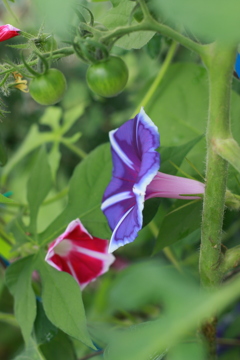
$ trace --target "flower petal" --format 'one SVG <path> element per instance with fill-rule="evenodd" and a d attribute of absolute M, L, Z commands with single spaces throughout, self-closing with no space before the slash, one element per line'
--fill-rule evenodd
<path fill-rule="evenodd" d="M 20 30 L 17 28 L 16 28 L 9 24 L 5 24 L 7 25 L 0 26 L 0 42 L 7 40 L 11 38 L 19 35 L 20 34 Z"/>
<path fill-rule="evenodd" d="M 146 199 L 157 197 L 167 198 L 182 199 L 200 199 L 200 196 L 190 196 L 196 194 L 203 194 L 205 188 L 204 184 L 198 181 L 186 178 L 180 177 L 158 172 L 150 184 L 148 185 L 146 195 Z"/>
<path fill-rule="evenodd" d="M 160 164 L 160 155 L 154 150 L 160 145 L 158 129 L 142 109 L 140 113 L 134 118 L 125 123 L 119 129 L 110 132 L 110 137 L 113 165 L 112 179 L 105 192 L 103 198 L 102 209 L 106 216 L 110 227 L 113 231 L 109 251 L 114 251 L 119 247 L 134 240 L 142 226 L 142 212 L 144 204 L 144 198 L 147 186 L 152 180 L 158 171 Z"/>
<path fill-rule="evenodd" d="M 69 224 L 65 232 L 50 244 L 45 260 L 52 266 L 58 270 L 67 272 L 72 275 L 83 289 L 88 283 L 94 280 L 99 276 L 106 272 L 115 259 L 113 255 L 107 253 L 108 245 L 108 241 L 91 236 L 81 223 L 79 219 L 76 219 Z"/>

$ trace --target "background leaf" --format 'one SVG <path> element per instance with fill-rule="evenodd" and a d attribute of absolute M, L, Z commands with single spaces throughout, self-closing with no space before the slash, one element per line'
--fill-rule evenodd
<path fill-rule="evenodd" d="M 167 1 L 161 0 L 154 0 L 155 9 L 163 16 L 164 16 L 175 25 L 178 24 L 182 26 L 182 28 L 188 30 L 196 36 L 208 42 L 212 42 L 216 39 L 220 39 L 224 41 L 235 43 L 239 42 L 240 38 L 239 31 L 239 19 L 238 14 L 240 10 L 240 5 L 238 0 L 230 0 L 226 7 L 226 2 L 223 0 L 203 0 L 199 1 L 183 0 L 171 0 Z"/>
<path fill-rule="evenodd" d="M 202 202 L 201 200 L 197 201 L 191 201 L 187 203 L 180 200 L 174 204 L 171 212 L 165 216 L 161 223 L 158 236 L 156 240 L 156 244 L 154 249 L 154 253 L 157 253 L 165 247 L 171 245 L 177 241 L 185 238 L 199 228 L 201 224 Z"/>
<path fill-rule="evenodd" d="M 86 326 L 86 321 L 84 307 L 82 301 L 80 286 L 72 276 L 64 272 L 59 271 L 50 266 L 44 259 L 45 253 L 40 253 L 37 260 L 36 266 L 40 273 L 43 287 L 42 294 L 42 299 L 44 310 L 49 320 L 57 327 L 71 336 L 81 341 L 89 347 L 94 348 Z"/>
<path fill-rule="evenodd" d="M 31 339 L 28 345 L 24 351 L 19 355 L 14 358 L 14 360 L 46 360 L 39 350 L 37 345 L 33 339 L 31 337 Z"/>
<path fill-rule="evenodd" d="M 220 289 L 213 292 L 205 292 L 202 288 L 200 292 L 196 283 L 186 275 L 182 277 L 165 266 L 156 263 L 145 266 L 145 272 L 149 266 L 150 273 L 144 274 L 135 272 L 135 276 L 127 277 L 122 278 L 122 286 L 125 282 L 124 290 L 126 295 L 126 288 L 128 285 L 128 296 L 117 296 L 115 293 L 115 308 L 121 308 L 122 304 L 128 304 L 128 297 L 135 298 L 133 303 L 143 295 L 144 288 L 139 280 L 143 274 L 144 284 L 148 281 L 147 292 L 151 286 L 155 287 L 155 294 L 158 292 L 161 310 L 159 318 L 153 321 L 148 321 L 141 324 L 132 326 L 127 329 L 113 330 L 108 334 L 109 338 L 109 344 L 104 354 L 104 360 L 120 360 L 124 359 L 139 360 L 145 360 L 151 358 L 157 354 L 161 354 L 171 347 L 183 340 L 188 336 L 190 331 L 195 331 L 199 324 L 214 313 L 218 313 L 239 297 L 239 291 L 240 279 L 239 277 L 225 285 Z M 135 297 L 136 288 L 138 288 L 138 292 Z"/>
<path fill-rule="evenodd" d="M 35 295 L 31 285 L 32 275 L 32 266 L 33 256 L 29 256 L 15 262 L 9 266 L 6 272 L 6 282 L 8 287 L 10 291 L 14 297 L 14 312 L 17 320 L 21 328 L 24 339 L 27 345 L 28 344 L 33 327 L 33 325 L 36 315 L 36 304 Z"/>
<path fill-rule="evenodd" d="M 107 224 L 107 221 L 100 208 L 103 194 L 110 180 L 112 167 L 110 148 L 109 144 L 103 144 L 90 153 L 75 169 L 75 170 L 69 184 L 69 196 L 68 203 L 65 209 L 47 229 L 40 235 L 41 243 L 47 243 L 55 238 L 64 231 L 70 221 L 79 218 L 83 223 L 91 234 L 98 237 L 106 239 L 110 237 L 110 230 Z"/>
<path fill-rule="evenodd" d="M 42 147 L 39 152 L 34 165 L 31 171 L 27 187 L 27 197 L 29 205 L 30 215 L 30 220 L 29 231 L 35 234 L 36 230 L 36 224 L 39 208 L 45 198 L 50 190 L 52 183 L 51 175 L 51 171 L 50 167 L 48 163 L 47 154 L 45 149 L 46 148 Z"/>

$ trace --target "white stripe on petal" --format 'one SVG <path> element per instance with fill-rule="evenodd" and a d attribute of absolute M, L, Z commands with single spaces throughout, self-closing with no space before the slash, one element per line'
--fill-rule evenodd
<path fill-rule="evenodd" d="M 78 252 L 94 258 L 105 261 L 105 260 L 109 259 L 109 257 L 110 255 L 106 253 L 103 253 L 93 250 L 81 247 L 82 246 L 75 246 L 74 250 L 76 250 Z"/>
<path fill-rule="evenodd" d="M 45 261 L 47 262 L 47 263 L 52 266 L 56 269 L 60 271 L 62 271 L 62 269 L 51 260 L 49 259 Z"/>
<path fill-rule="evenodd" d="M 66 262 L 70 270 L 72 275 L 79 284 L 80 286 L 80 283 L 74 270 L 71 263 L 69 262 L 71 261 L 68 261 Z"/>
<path fill-rule="evenodd" d="M 108 198 L 103 202 L 101 206 L 101 210 L 103 211 L 110 206 L 114 205 L 116 203 L 127 199 L 133 197 L 133 196 L 130 191 L 124 191 L 126 192 L 119 193 L 112 196 Z"/>
<path fill-rule="evenodd" d="M 112 235 L 109 246 L 108 251 L 110 253 L 111 253 L 117 249 L 118 249 L 118 247 L 125 245 L 125 244 L 130 242 L 127 240 L 129 239 L 125 240 L 124 239 L 118 240 L 118 244 L 113 244 L 113 240 L 115 236 L 115 234 L 118 229 L 122 223 L 131 211 L 133 210 L 134 206 L 128 210 L 120 220 L 116 226 L 112 234 Z"/>
<path fill-rule="evenodd" d="M 134 170 L 134 165 L 133 163 L 123 151 L 118 144 L 115 139 L 114 136 L 115 132 L 119 129 L 115 129 L 117 130 L 110 131 L 109 136 L 111 144 L 112 147 L 123 162 L 129 167 Z"/>

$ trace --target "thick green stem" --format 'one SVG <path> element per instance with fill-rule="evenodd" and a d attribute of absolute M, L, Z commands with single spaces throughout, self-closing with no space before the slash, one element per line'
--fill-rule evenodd
<path fill-rule="evenodd" d="M 203 286 L 208 287 L 214 287 L 218 286 L 221 280 L 221 271 L 219 271 L 222 257 L 221 252 L 222 225 L 225 201 L 226 185 L 228 169 L 228 163 L 214 151 L 214 145 L 215 139 L 227 139 L 231 134 L 229 117 L 230 107 L 231 82 L 232 78 L 233 66 L 236 54 L 236 48 L 231 48 L 225 47 L 217 43 L 208 46 L 208 55 L 205 60 L 209 75 L 209 87 L 210 97 L 207 134 L 207 152 L 206 175 L 206 186 L 203 207 L 202 236 L 200 254 L 200 275 Z"/>
<path fill-rule="evenodd" d="M 230 101 L 233 66 L 236 54 L 236 47 L 228 47 L 216 42 L 206 47 L 206 54 L 203 58 L 209 74 L 209 108 L 207 132 L 206 185 L 203 206 L 202 231 L 201 237 L 200 260 L 199 260 L 201 283 L 206 288 L 217 288 L 222 279 L 222 271 L 221 267 L 222 259 L 222 249 L 221 245 L 222 233 L 222 227 L 225 202 L 226 186 L 228 171 L 228 163 L 214 151 L 214 144 L 216 139 L 226 139 L 231 136 L 230 125 Z M 215 319 L 209 319 L 206 323 L 207 332 L 203 331 L 209 346 L 209 359 L 216 359 L 216 352 L 215 335 L 216 323 Z"/>

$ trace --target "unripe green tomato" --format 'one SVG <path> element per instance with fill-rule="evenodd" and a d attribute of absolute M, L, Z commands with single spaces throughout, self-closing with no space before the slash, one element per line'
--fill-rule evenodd
<path fill-rule="evenodd" d="M 29 85 L 29 92 L 32 98 L 38 103 L 42 105 L 53 105 L 59 102 L 62 98 L 66 90 L 67 86 L 65 77 L 62 72 L 56 69 L 50 69 L 45 73 L 41 74 L 33 79 L 31 81 Z"/>
<path fill-rule="evenodd" d="M 123 90 L 127 83 L 128 77 L 128 69 L 125 63 L 121 58 L 115 56 L 111 56 L 106 59 L 100 61 L 89 66 L 86 76 L 87 76 L 87 82 L 90 89 L 97 94 L 104 97 L 113 97 L 119 94 Z"/>

